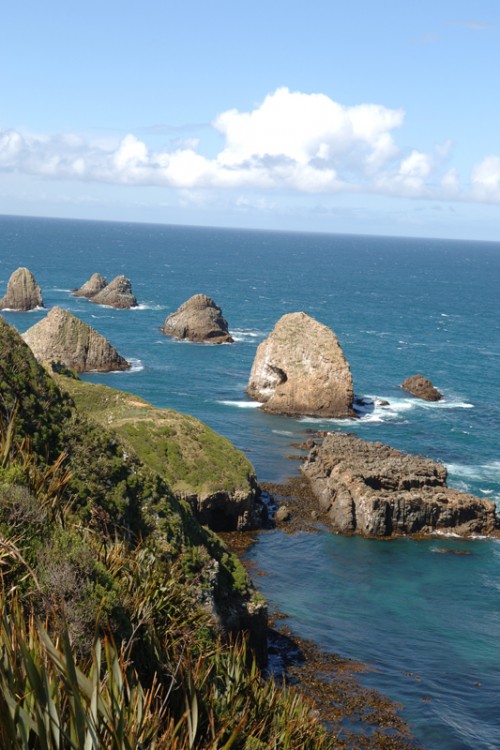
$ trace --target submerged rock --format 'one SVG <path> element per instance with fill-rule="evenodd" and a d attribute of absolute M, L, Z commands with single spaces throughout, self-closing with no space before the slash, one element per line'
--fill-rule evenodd
<path fill-rule="evenodd" d="M 442 394 L 435 388 L 430 380 L 419 374 L 406 378 L 401 385 L 402 388 L 418 398 L 432 402 L 440 400 L 442 398 Z"/>
<path fill-rule="evenodd" d="M 103 276 L 98 273 L 94 273 L 87 282 L 84 283 L 78 290 L 74 292 L 74 296 L 90 298 L 94 296 L 104 289 L 107 285 L 107 281 Z"/>
<path fill-rule="evenodd" d="M 267 339 L 258 346 L 247 389 L 248 396 L 262 402 L 264 411 L 280 414 L 346 418 L 353 415 L 353 384 L 350 369 L 334 332 L 305 313 L 297 312 L 282 316 Z"/>
<path fill-rule="evenodd" d="M 0 301 L 0 309 L 9 309 L 19 311 L 28 311 L 39 307 L 43 307 L 43 302 L 41 290 L 32 273 L 26 268 L 22 267 L 14 271 L 9 280 L 6 293 Z"/>
<path fill-rule="evenodd" d="M 133 294 L 130 280 L 123 275 L 119 275 L 99 292 L 90 298 L 90 301 L 99 304 L 110 306 L 115 308 L 124 309 L 135 307 L 138 305 L 137 300 Z"/>
<path fill-rule="evenodd" d="M 217 306 L 213 299 L 203 294 L 198 294 L 193 296 L 181 305 L 176 312 L 167 317 L 161 329 L 164 334 L 179 339 L 187 339 L 194 342 L 201 342 L 217 344 L 222 343 L 232 343 L 233 339 L 229 333 L 227 321 L 223 318 L 221 308 Z"/>
<path fill-rule="evenodd" d="M 37 360 L 41 362 L 58 362 L 76 372 L 95 371 L 105 372 L 130 369 L 130 365 L 114 348 L 104 337 L 87 324 L 60 307 L 54 307 L 49 312 L 46 317 L 26 331 L 22 337 L 34 354 Z"/>
<path fill-rule="evenodd" d="M 498 526 L 494 502 L 446 487 L 447 472 L 444 466 L 431 460 L 405 454 L 379 442 L 371 443 L 347 434 L 331 434 L 326 436 L 322 444 L 312 449 L 302 468 L 302 472 L 309 480 L 322 509 L 328 516 L 336 532 L 379 537 L 406 535 L 431 535 L 439 532 L 452 533 L 463 536 L 492 534 Z"/>

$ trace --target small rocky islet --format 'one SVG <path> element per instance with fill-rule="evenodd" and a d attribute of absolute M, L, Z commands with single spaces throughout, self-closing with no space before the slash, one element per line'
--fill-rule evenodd
<path fill-rule="evenodd" d="M 8 283 L 6 293 L 0 301 L 0 310 L 25 311 L 29 311 L 44 306 L 41 290 L 31 271 L 24 267 L 20 267 L 12 273 Z"/>
<path fill-rule="evenodd" d="M 183 303 L 176 311 L 167 317 L 160 329 L 164 335 L 180 340 L 188 340 L 192 342 L 218 344 L 234 342 L 228 328 L 228 324 L 222 314 L 222 310 L 211 297 L 203 294 L 196 294 Z"/>

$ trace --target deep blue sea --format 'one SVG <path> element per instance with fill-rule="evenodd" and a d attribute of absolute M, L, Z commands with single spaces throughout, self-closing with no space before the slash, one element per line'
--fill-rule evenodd
<path fill-rule="evenodd" d="M 0 297 L 12 272 L 19 266 L 29 266 L 41 286 L 46 307 L 62 305 L 97 329 L 134 365 L 131 372 L 85 376 L 90 380 L 135 392 L 157 405 L 191 413 L 231 439 L 251 459 L 260 481 L 282 481 L 297 471 L 297 463 L 289 461 L 290 443 L 302 439 L 307 428 L 349 430 L 368 440 L 380 440 L 405 451 L 427 455 L 448 465 L 449 485 L 500 500 L 500 243 L 269 232 L 12 217 L 0 217 Z M 268 574 L 257 581 L 270 603 L 289 615 L 289 626 L 297 635 L 314 640 L 320 647 L 365 661 L 373 669 L 362 679 L 404 705 L 403 714 L 421 744 L 429 750 L 500 749 L 500 542 L 486 540 L 372 541 L 323 533 L 288 535 L 275 531 L 261 534 L 249 555 Z M 302 310 L 334 329 L 352 369 L 356 394 L 390 401 L 353 422 L 294 419 L 265 415 L 244 394 L 255 350 L 283 313 Z M 222 308 L 236 344 L 217 346 L 177 343 L 158 331 L 165 318 L 193 293 L 210 294 Z M 84 283 L 96 271 L 111 279 L 121 273 L 130 278 L 141 307 L 124 311 L 101 307 L 72 296 L 69 290 Z M 404 378 L 419 371 L 431 379 L 446 397 L 436 405 L 414 400 L 398 387 Z M 43 310 L 3 315 L 22 332 L 46 315 Z M 436 554 L 443 547 L 471 551 L 470 555 Z"/>

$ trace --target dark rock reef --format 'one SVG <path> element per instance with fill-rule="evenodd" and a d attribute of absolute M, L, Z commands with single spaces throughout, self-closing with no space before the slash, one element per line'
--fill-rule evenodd
<path fill-rule="evenodd" d="M 402 388 L 416 397 L 432 402 L 438 401 L 442 398 L 442 394 L 434 387 L 431 381 L 420 374 L 417 374 L 406 378 L 401 385 Z"/>
<path fill-rule="evenodd" d="M 98 293 L 90 297 L 90 301 L 95 303 L 109 306 L 120 309 L 126 309 L 138 306 L 137 299 L 133 294 L 130 280 L 123 275 L 119 275 L 114 279 Z"/>
<path fill-rule="evenodd" d="M 221 308 L 217 306 L 213 299 L 203 294 L 198 294 L 193 296 L 181 305 L 176 312 L 167 317 L 161 329 L 165 335 L 178 339 L 185 339 L 195 342 L 218 344 L 223 343 L 232 343 L 233 339 L 229 333 L 227 321 L 223 318 Z"/>
<path fill-rule="evenodd" d="M 404 535 L 430 535 L 438 533 L 452 533 L 463 536 L 492 534 L 498 526 L 494 502 L 446 487 L 447 472 L 444 466 L 431 460 L 405 454 L 379 442 L 371 443 L 347 434 L 329 434 L 322 443 L 311 450 L 302 468 L 304 475 L 310 480 L 312 489 L 336 532 L 375 537 L 386 537 Z"/>
<path fill-rule="evenodd" d="M 106 279 L 98 273 L 94 273 L 87 282 L 84 283 L 78 290 L 74 292 L 74 296 L 81 297 L 92 298 L 104 289 L 107 285 Z"/>
<path fill-rule="evenodd" d="M 94 371 L 107 372 L 117 370 L 126 370 L 130 368 L 130 364 L 124 359 L 104 337 L 87 324 L 62 308 L 54 307 L 49 312 L 46 317 L 30 328 L 23 334 L 23 338 L 39 362 L 58 362 L 77 372 Z"/>
<path fill-rule="evenodd" d="M 263 403 L 262 407 L 265 411 L 278 414 L 344 418 L 352 416 L 353 386 L 351 371 L 334 332 L 305 313 L 297 312 L 282 316 L 267 339 L 258 346 L 247 389 L 249 396 Z"/>
<path fill-rule="evenodd" d="M 43 300 L 41 290 L 32 273 L 26 268 L 22 267 L 14 271 L 9 280 L 6 293 L 0 301 L 0 309 L 7 309 L 19 311 L 28 311 L 39 307 L 43 307 Z"/>

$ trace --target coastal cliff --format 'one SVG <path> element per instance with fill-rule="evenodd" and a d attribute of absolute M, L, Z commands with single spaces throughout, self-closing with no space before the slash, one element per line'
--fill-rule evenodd
<path fill-rule="evenodd" d="M 243 645 L 245 637 L 259 658 L 265 658 L 267 606 L 255 590 L 243 566 L 214 533 L 199 523 L 189 502 L 173 492 L 168 482 L 177 474 L 179 488 L 185 470 L 187 487 L 202 481 L 190 475 L 181 433 L 197 432 L 198 456 L 192 459 L 213 466 L 215 475 L 234 458 L 234 473 L 226 477 L 228 491 L 244 476 L 248 492 L 252 492 L 252 468 L 228 442 L 220 443 L 211 431 L 188 421 L 174 431 L 175 415 L 170 415 L 167 441 L 165 413 L 159 418 L 153 448 L 147 439 L 156 428 L 150 405 L 106 388 L 95 397 L 86 383 L 79 392 L 77 379 L 59 376 L 57 382 L 40 366 L 18 333 L 0 318 L 0 529 L 2 549 L 0 648 L 9 655 L 0 665 L 5 711 L 0 719 L 0 729 L 5 746 L 18 747 L 22 737 L 30 735 L 30 745 L 40 748 L 49 736 L 91 731 L 84 717 L 91 716 L 96 746 L 109 748 L 120 731 L 134 747 L 218 747 L 234 736 L 235 721 L 243 744 L 261 739 L 264 746 L 276 746 L 277 737 L 286 736 L 289 747 L 334 748 L 333 740 L 312 713 L 309 704 L 293 692 L 280 690 L 273 681 L 262 682 Z M 85 413 L 86 401 L 110 405 L 102 422 Z M 162 448 L 182 459 L 170 463 L 170 472 L 157 470 Z M 141 424 L 140 439 L 130 430 L 134 409 Z M 223 477 L 210 477 L 213 486 L 224 487 Z M 71 701 L 78 701 L 79 715 L 68 711 Z M 63 384 L 73 385 L 74 395 L 69 394 Z M 104 424 L 114 414 L 113 425 Z M 22 600 L 16 595 L 22 584 Z"/>

